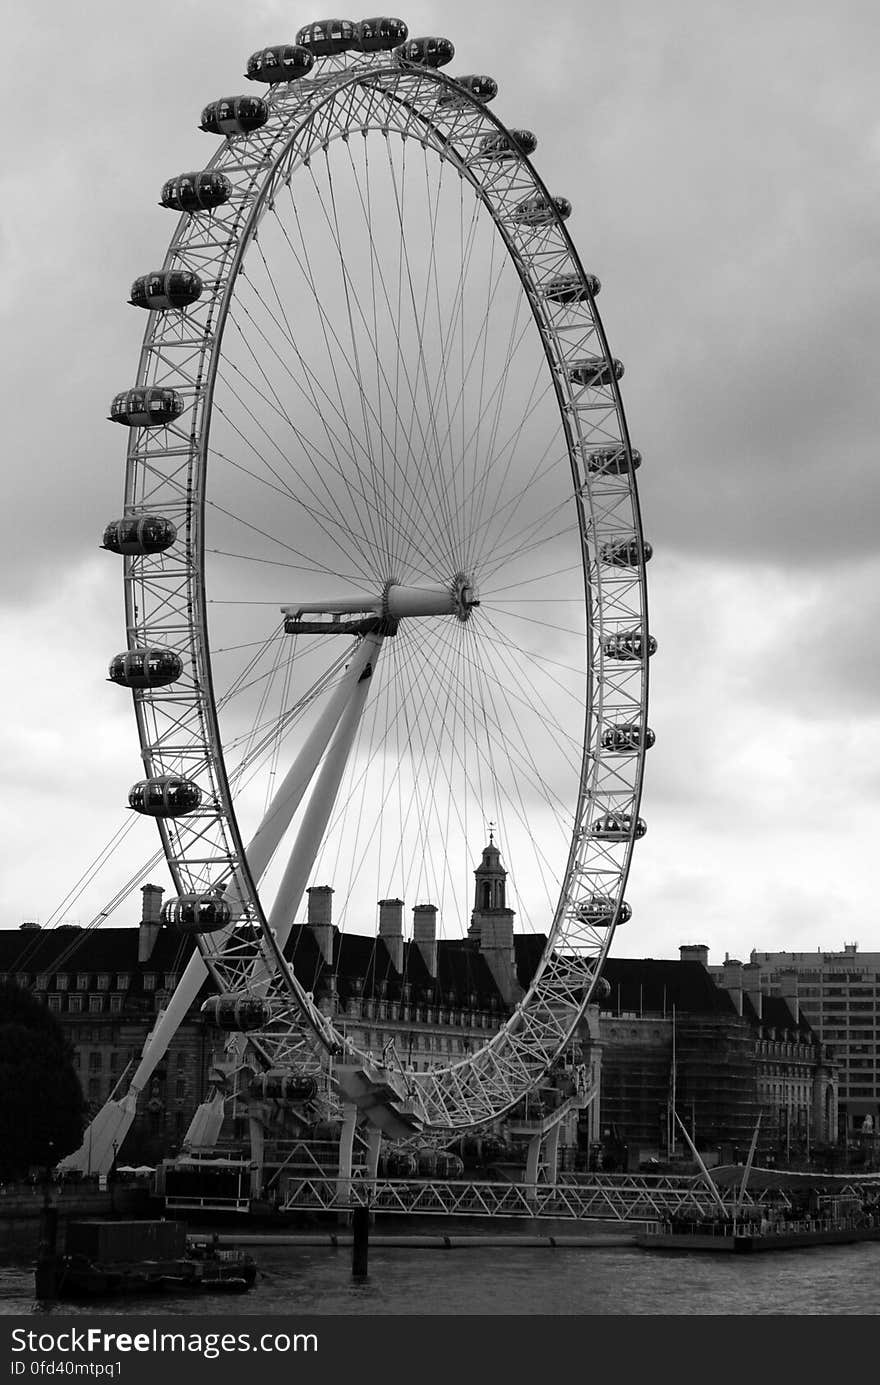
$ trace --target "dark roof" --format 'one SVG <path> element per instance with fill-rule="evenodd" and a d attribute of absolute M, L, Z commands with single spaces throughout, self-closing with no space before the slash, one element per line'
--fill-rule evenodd
<path fill-rule="evenodd" d="M 142 964 L 138 963 L 138 927 L 107 927 L 88 929 L 61 926 L 53 929 L 0 930 L 0 971 L 13 975 L 18 972 L 33 975 L 65 972 L 71 975 L 82 973 L 92 976 L 100 972 L 128 974 L 131 978 L 131 990 L 140 990 L 143 973 L 181 973 L 195 946 L 192 938 L 160 930 L 149 960 Z"/>
<path fill-rule="evenodd" d="M 610 986 L 610 994 L 599 1002 L 602 1012 L 631 1011 L 646 1011 L 671 1014 L 673 1005 L 680 1012 L 706 1014 L 731 1015 L 736 1013 L 733 1001 L 727 993 L 716 986 L 711 976 L 700 962 L 692 961 L 613 958 L 608 957 L 601 973 Z"/>

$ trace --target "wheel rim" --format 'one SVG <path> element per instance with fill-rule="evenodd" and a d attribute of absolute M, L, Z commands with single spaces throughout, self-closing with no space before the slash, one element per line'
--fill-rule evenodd
<path fill-rule="evenodd" d="M 491 1119 L 510 1107 L 564 1048 L 599 977 L 620 904 L 637 829 L 645 740 L 604 744 L 614 726 L 646 726 L 648 644 L 643 545 L 632 459 L 618 384 L 587 276 L 559 217 L 528 225 L 517 209 L 549 193 L 521 151 L 502 159 L 482 155 L 484 139 L 507 134 L 491 112 L 438 72 L 402 67 L 382 56 L 324 59 L 320 80 L 273 87 L 267 126 L 223 143 L 209 167 L 229 178 L 234 194 L 226 206 L 180 219 L 164 267 L 198 272 L 208 291 L 183 313 L 150 313 L 137 385 L 174 385 L 186 408 L 166 429 L 133 429 L 128 454 L 125 514 L 162 513 L 178 524 L 182 541 L 168 553 L 125 559 L 129 648 L 171 645 L 187 662 L 175 688 L 134 692 L 144 765 L 151 777 L 177 773 L 203 787 L 199 813 L 158 824 L 178 893 L 199 895 L 237 878 L 250 925 L 230 938 L 201 934 L 198 943 L 220 989 L 240 993 L 257 984 L 273 1004 L 273 1024 L 249 1041 L 268 1066 L 322 1067 L 327 1051 L 355 1052 L 316 1006 L 271 931 L 244 852 L 255 808 L 250 769 L 277 765 L 279 729 L 303 735 L 313 706 L 297 711 L 288 691 L 332 683 L 351 652 L 351 637 L 293 636 L 307 647 L 290 660 L 291 637 L 278 634 L 278 607 L 324 596 L 332 578 L 375 596 L 391 580 L 445 585 L 462 575 L 480 589 L 480 610 L 430 630 L 422 619 L 403 623 L 377 659 L 377 688 L 361 729 L 373 749 L 373 778 L 365 777 L 359 748 L 311 883 L 332 883 L 344 916 L 358 904 L 360 924 L 381 898 L 431 899 L 460 937 L 473 901 L 472 872 L 490 819 L 503 847 L 515 912 L 549 940 L 510 1021 L 477 1053 L 451 1067 L 404 1075 L 406 1089 L 425 1124 L 449 1130 Z M 397 843 L 378 845 L 363 823 L 383 741 L 387 755 L 378 780 L 396 799 Z M 274 615 L 253 640 L 235 638 L 231 611 Z M 285 302 L 294 276 L 309 330 L 291 329 Z M 609 658 L 607 648 L 636 633 L 642 657 Z M 321 540 L 304 543 L 289 513 L 293 499 Z M 620 543 L 636 543 L 638 561 L 622 568 L 605 558 Z M 581 301 L 563 302 L 554 286 L 564 273 L 582 286 Z M 339 854 L 357 816 L 366 849 Z M 584 359 L 605 363 L 605 380 L 582 379 Z M 254 572 L 281 574 L 268 599 Z M 624 469 L 590 465 L 617 448 Z M 423 180 L 420 234 L 409 222 Z M 566 591 L 575 571 L 580 629 Z M 230 692 L 249 679 L 257 690 L 249 699 Z M 535 830 L 533 801 L 553 828 Z M 269 703 L 281 691 L 285 709 L 279 718 Z M 569 635 L 558 631 L 561 593 Z M 295 451 L 297 472 L 279 470 Z"/>

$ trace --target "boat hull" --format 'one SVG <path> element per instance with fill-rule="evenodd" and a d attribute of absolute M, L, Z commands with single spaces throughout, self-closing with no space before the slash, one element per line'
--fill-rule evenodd
<path fill-rule="evenodd" d="M 663 1231 L 640 1233 L 635 1237 L 636 1245 L 647 1250 L 690 1253 L 745 1254 L 780 1251 L 826 1245 L 838 1245 L 880 1239 L 880 1226 L 862 1227 L 817 1227 L 813 1229 L 717 1234 L 695 1232 Z"/>

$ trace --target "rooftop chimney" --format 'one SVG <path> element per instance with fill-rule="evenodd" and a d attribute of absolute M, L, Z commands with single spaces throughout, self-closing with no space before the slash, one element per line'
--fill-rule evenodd
<path fill-rule="evenodd" d="M 314 937 L 323 960 L 328 966 L 333 964 L 332 898 L 333 888 L 328 886 L 314 886 L 307 889 L 308 900 L 307 909 L 307 917 L 308 925 Z"/>
<path fill-rule="evenodd" d="M 792 1014 L 795 1027 L 799 1024 L 799 1012 L 798 979 L 794 972 L 781 975 L 781 993 L 787 1004 Z"/>
<path fill-rule="evenodd" d="M 748 997 L 756 1013 L 758 1019 L 762 1020 L 762 992 L 760 987 L 761 971 L 760 965 L 756 963 L 750 963 L 743 966 L 743 990 Z"/>
<path fill-rule="evenodd" d="M 743 981 L 743 965 L 741 961 L 730 958 L 726 953 L 719 986 L 730 994 L 737 1014 L 742 1015 Z"/>
<path fill-rule="evenodd" d="M 689 961 L 694 961 L 699 963 L 704 967 L 708 967 L 709 951 L 708 946 L 700 944 L 684 944 L 679 947 L 680 955 L 680 961 L 684 962 Z"/>
<path fill-rule="evenodd" d="M 161 929 L 161 914 L 163 887 L 147 884 L 142 887 L 142 915 L 139 927 L 138 950 L 138 964 L 148 961 L 153 951 Z"/>
<path fill-rule="evenodd" d="M 436 905 L 428 904 L 418 904 L 413 909 L 413 940 L 420 952 L 430 976 L 435 979 L 437 975 Z"/>
<path fill-rule="evenodd" d="M 379 901 L 379 935 L 384 941 L 394 969 L 400 974 L 403 970 L 403 901 L 396 898 Z"/>

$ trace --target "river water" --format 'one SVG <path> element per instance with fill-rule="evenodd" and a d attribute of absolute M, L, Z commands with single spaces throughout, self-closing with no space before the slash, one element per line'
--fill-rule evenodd
<path fill-rule="evenodd" d="M 254 1288 L 246 1294 L 147 1299 L 57 1306 L 62 1314 L 168 1314 L 197 1317 L 218 1314 L 231 1318 L 253 1314 L 426 1315 L 877 1315 L 880 1298 L 880 1242 L 793 1250 L 742 1257 L 646 1252 L 632 1246 L 416 1249 L 370 1246 L 367 1280 L 353 1280 L 349 1247 L 259 1245 L 253 1252 L 261 1270 Z M 31 1267 L 0 1265 L 0 1315 L 24 1315 L 34 1312 Z"/>

